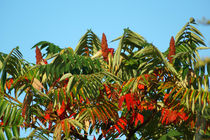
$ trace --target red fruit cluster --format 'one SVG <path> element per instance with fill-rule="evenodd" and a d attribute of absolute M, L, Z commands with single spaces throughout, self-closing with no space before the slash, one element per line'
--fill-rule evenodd
<path fill-rule="evenodd" d="M 108 54 L 111 53 L 113 57 L 114 51 L 114 49 L 112 48 L 108 48 L 107 40 L 105 35 L 104 32 L 102 36 L 101 47 L 103 59 L 107 62 L 108 62 Z"/>
<path fill-rule="evenodd" d="M 42 54 L 39 48 L 38 47 L 37 45 L 36 47 L 36 51 L 35 49 L 36 55 L 36 64 L 41 64 L 41 62 L 44 62 L 44 64 L 47 64 L 47 62 L 44 58 L 43 60 Z"/>
<path fill-rule="evenodd" d="M 176 52 L 175 47 L 175 43 L 174 38 L 172 35 L 170 42 L 169 52 L 168 57 L 169 62 L 172 63 L 172 55 L 175 55 L 175 50 Z"/>

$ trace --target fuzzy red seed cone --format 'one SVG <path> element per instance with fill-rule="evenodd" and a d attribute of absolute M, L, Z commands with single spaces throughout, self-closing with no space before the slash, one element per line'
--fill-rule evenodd
<path fill-rule="evenodd" d="M 106 37 L 104 33 L 103 33 L 102 37 L 101 48 L 103 57 L 105 61 L 108 61 L 108 55 L 109 51 Z"/>
<path fill-rule="evenodd" d="M 175 41 L 173 36 L 172 35 L 170 42 L 169 52 L 168 57 L 169 62 L 172 63 L 172 55 L 175 55 L 175 50 L 176 52 L 175 47 Z"/>
<path fill-rule="evenodd" d="M 36 64 L 40 64 L 43 58 L 42 59 L 42 55 L 40 49 L 39 50 L 38 46 L 36 46 L 36 52 L 35 50 L 36 54 Z"/>

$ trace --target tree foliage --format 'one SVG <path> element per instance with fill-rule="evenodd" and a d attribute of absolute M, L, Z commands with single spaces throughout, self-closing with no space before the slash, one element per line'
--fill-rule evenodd
<path fill-rule="evenodd" d="M 31 139 L 35 138 L 40 139 L 90 139 L 90 137 L 99 140 L 103 138 L 108 139 L 112 139 L 120 137 L 126 137 L 126 139 L 190 139 L 204 137 L 209 137 L 210 122 L 209 117 L 209 100 L 210 96 L 209 89 L 210 63 L 209 58 L 202 60 L 199 55 L 198 50 L 203 49 L 208 49 L 205 44 L 203 34 L 195 27 L 196 23 L 192 17 L 177 34 L 175 39 L 172 37 L 167 51 L 162 52 L 151 43 L 147 42 L 142 36 L 128 29 L 124 29 L 123 35 L 112 41 L 119 41 L 119 45 L 115 52 L 108 44 L 104 33 L 101 40 L 93 31 L 89 30 L 83 35 L 75 49 L 69 48 L 63 49 L 56 45 L 46 41 L 42 41 L 34 45 L 31 49 L 35 49 L 36 57 L 36 64 L 29 63 L 23 59 L 18 47 L 13 49 L 9 54 L 0 53 L 1 95 L 0 102 L 0 135 L 1 139 L 21 138 L 20 129 L 34 128 L 27 138 Z M 47 53 L 41 53 L 44 48 Z M 25 98 L 22 101 L 21 96 Z"/>

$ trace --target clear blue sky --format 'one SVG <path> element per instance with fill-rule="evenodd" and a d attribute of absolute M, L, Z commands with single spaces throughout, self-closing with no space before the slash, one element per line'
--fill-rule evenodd
<path fill-rule="evenodd" d="M 190 17 L 194 17 L 197 21 L 204 17 L 210 20 L 210 0 L 178 0 L 174 1 L 170 0 L 73 0 L 0 0 L 0 52 L 10 53 L 11 49 L 20 45 L 20 49 L 23 54 L 25 59 L 31 62 L 35 63 L 35 50 L 30 48 L 39 41 L 49 41 L 63 48 L 66 47 L 71 47 L 74 49 L 80 38 L 88 29 L 92 29 L 101 38 L 103 31 L 107 36 L 108 42 L 123 34 L 123 29 L 127 27 L 145 37 L 147 41 L 152 43 L 162 51 L 165 51 L 168 47 L 171 36 L 175 36 L 179 30 L 183 27 L 186 22 L 188 22 Z M 210 26 L 199 25 L 198 29 L 203 33 L 206 38 L 206 43 L 210 48 Z M 202 56 L 210 56 L 210 51 L 202 51 Z M 118 43 L 109 43 L 109 47 L 117 48 Z"/>
<path fill-rule="evenodd" d="M 88 29 L 92 29 L 101 38 L 103 31 L 107 36 L 108 42 L 123 34 L 123 29 L 128 27 L 146 38 L 148 42 L 152 43 L 163 51 L 168 47 L 170 38 L 173 34 L 174 37 L 191 16 L 198 20 L 204 17 L 210 19 L 210 0 L 178 0 L 174 1 L 168 0 L 73 0 L 4 0 L 0 0 L 0 52 L 4 52 L 8 53 L 14 47 L 19 46 L 24 58 L 31 62 L 35 62 L 35 50 L 31 50 L 31 47 L 39 41 L 49 41 L 63 48 L 71 46 L 74 49 L 80 38 Z M 210 46 L 210 26 L 199 25 L 199 28 L 206 38 L 207 45 Z M 118 44 L 116 43 L 109 43 L 109 47 L 116 48 Z M 202 55 L 207 56 L 210 51 L 203 52 Z"/>

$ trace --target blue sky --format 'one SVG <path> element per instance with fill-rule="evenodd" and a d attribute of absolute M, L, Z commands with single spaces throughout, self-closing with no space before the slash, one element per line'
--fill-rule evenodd
<path fill-rule="evenodd" d="M 14 47 L 19 46 L 26 60 L 35 63 L 35 50 L 30 48 L 40 41 L 49 41 L 63 48 L 66 47 L 72 47 L 74 50 L 80 38 L 88 29 L 92 29 L 100 38 L 103 32 L 106 34 L 108 42 L 123 34 L 123 29 L 127 27 L 145 37 L 147 41 L 152 43 L 162 51 L 165 51 L 168 47 L 171 36 L 175 36 L 182 27 L 188 22 L 190 17 L 194 17 L 196 20 L 200 20 L 204 17 L 210 19 L 210 0 L 178 0 L 174 1 L 170 0 L 73 0 L 5 0 L 0 0 L 0 52 L 9 53 Z M 206 39 L 206 43 L 210 48 L 210 26 L 198 25 L 197 28 L 202 32 Z M 210 56 L 210 50 L 201 52 L 201 56 Z M 118 44 L 116 43 L 109 43 L 109 47 L 117 48 Z"/>
<path fill-rule="evenodd" d="M 8 53 L 13 48 L 20 45 L 20 49 L 23 54 L 25 59 L 31 62 L 35 62 L 35 50 L 31 50 L 31 47 L 39 41 L 49 41 L 56 44 L 62 48 L 67 47 L 75 48 L 80 38 L 88 29 L 92 29 L 101 38 L 103 31 L 107 36 L 108 42 L 123 34 L 123 29 L 128 27 L 146 38 L 148 42 L 152 43 L 162 51 L 165 51 L 169 45 L 169 42 L 172 35 L 175 36 L 185 23 L 188 22 L 190 17 L 193 17 L 197 20 L 204 18 L 210 19 L 210 0 L 178 0 L 174 1 L 156 0 L 82 0 L 29 0 L 0 0 L 0 52 Z M 198 29 L 203 33 L 206 38 L 206 44 L 210 47 L 210 26 L 199 25 Z M 109 47 L 117 48 L 118 43 L 109 43 Z M 208 56 L 210 51 L 202 51 L 202 56 Z"/>

